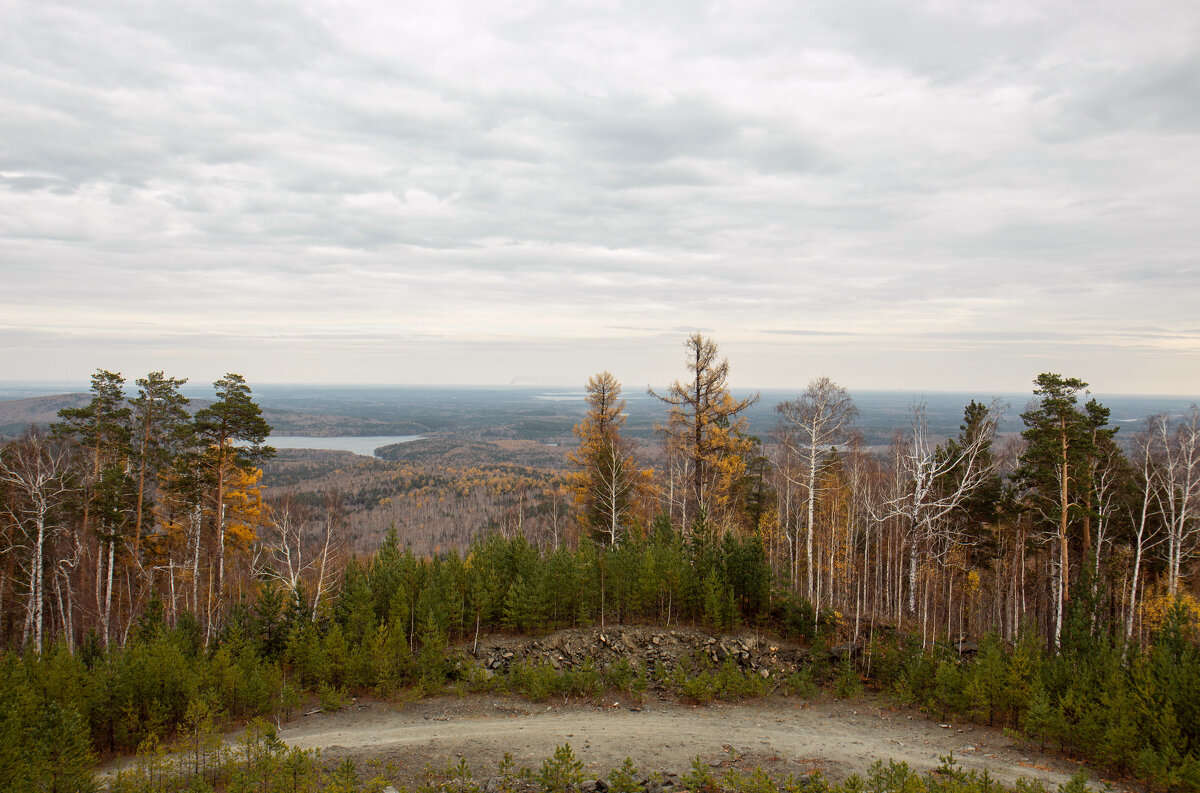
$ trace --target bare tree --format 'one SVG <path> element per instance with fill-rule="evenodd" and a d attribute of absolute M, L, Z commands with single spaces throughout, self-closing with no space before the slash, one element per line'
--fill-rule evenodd
<path fill-rule="evenodd" d="M 26 552 L 25 566 L 29 583 L 25 636 L 23 641 L 27 645 L 31 631 L 35 653 L 40 654 L 43 648 L 44 620 L 46 549 L 51 539 L 67 530 L 57 519 L 57 510 L 74 490 L 69 479 L 69 458 L 67 447 L 52 443 L 39 433 L 29 432 L 20 440 L 9 444 L 0 455 L 0 481 L 9 487 L 13 496 L 3 507 L 18 530 L 18 543 Z M 56 571 L 58 560 L 54 560 L 52 566 Z"/>
<path fill-rule="evenodd" d="M 1152 417 L 1150 422 L 1158 459 L 1159 502 L 1166 532 L 1167 572 L 1168 594 L 1173 597 L 1178 593 L 1184 563 L 1194 555 L 1200 547 L 1200 408 L 1195 405 L 1174 424 L 1165 414 Z"/>
<path fill-rule="evenodd" d="M 269 562 L 260 569 L 261 574 L 280 582 L 288 592 L 293 592 L 301 582 L 302 575 L 313 563 L 304 561 L 303 538 L 305 519 L 290 497 L 285 497 L 272 511 L 267 526 L 268 535 L 262 544 Z"/>
<path fill-rule="evenodd" d="M 340 497 L 336 492 L 327 495 L 326 500 L 319 557 L 315 591 L 312 607 L 312 619 L 317 620 L 318 608 L 322 597 L 327 591 L 331 581 L 337 572 L 330 566 L 330 557 L 342 548 L 342 537 L 335 532 L 342 516 L 342 506 Z"/>
<path fill-rule="evenodd" d="M 1140 503 L 1138 513 L 1130 515 L 1132 527 L 1134 556 L 1132 567 L 1125 627 L 1127 639 L 1132 636 L 1137 605 L 1141 572 L 1144 556 L 1164 539 L 1159 533 L 1159 524 L 1155 521 L 1157 505 L 1160 500 L 1160 483 L 1154 459 L 1156 434 L 1153 430 L 1159 417 L 1151 417 L 1148 421 L 1148 430 L 1136 438 Z"/>
<path fill-rule="evenodd" d="M 817 472 L 834 445 L 844 441 L 849 426 L 858 412 L 848 391 L 825 376 L 812 381 L 801 396 L 794 400 L 781 403 L 776 409 L 780 416 L 779 438 L 789 457 L 799 462 L 798 477 L 792 482 L 803 487 L 806 504 L 806 541 L 807 595 L 810 600 L 814 597 L 814 553 L 813 544 L 815 503 L 817 498 Z M 795 470 L 789 465 L 784 471 Z"/>
<path fill-rule="evenodd" d="M 336 577 L 337 569 L 334 558 L 344 545 L 339 530 L 342 510 L 340 498 L 334 493 L 327 495 L 321 520 L 314 521 L 311 515 L 286 496 L 273 507 L 261 548 L 265 561 L 259 568 L 260 575 L 276 580 L 289 592 L 293 592 L 306 580 L 312 584 L 314 593 L 311 609 L 313 620 L 317 619 L 318 608 L 323 598 L 327 597 L 331 581 Z"/>
<path fill-rule="evenodd" d="M 592 498 L 599 514 L 605 518 L 602 524 L 593 524 L 593 528 L 602 533 L 604 543 L 611 547 L 617 546 L 621 540 L 635 490 L 635 481 L 633 477 L 634 460 L 628 444 L 609 434 L 601 439 L 599 452 L 590 461 L 592 468 Z"/>
<path fill-rule="evenodd" d="M 934 446 L 929 435 L 924 403 L 919 402 L 913 405 L 910 432 L 898 451 L 896 463 L 906 485 L 902 492 L 885 500 L 883 517 L 898 516 L 904 520 L 908 533 L 908 613 L 915 614 L 918 564 L 922 547 L 933 540 L 940 540 L 943 551 L 952 544 L 962 542 L 963 538 L 951 535 L 953 524 L 945 519 L 986 483 L 992 472 L 988 454 L 1002 410 L 996 402 L 992 404 L 976 431 L 962 438 L 962 442 L 940 447 Z"/>

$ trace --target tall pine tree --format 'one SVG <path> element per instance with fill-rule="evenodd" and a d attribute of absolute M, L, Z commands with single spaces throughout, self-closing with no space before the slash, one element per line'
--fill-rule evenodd
<path fill-rule="evenodd" d="M 132 522 L 133 483 L 129 476 L 132 430 L 130 422 L 131 410 L 125 401 L 124 378 L 118 373 L 98 369 L 91 379 L 92 399 L 86 407 L 59 410 L 61 421 L 51 426 L 54 435 L 72 439 L 85 450 L 90 463 L 90 471 L 85 479 L 83 520 L 85 529 L 94 526 L 99 544 L 96 569 L 96 604 L 101 616 L 102 638 L 106 646 L 109 642 L 117 547 L 125 541 Z"/>
<path fill-rule="evenodd" d="M 218 610 L 224 592 L 226 529 L 226 504 L 232 475 L 236 469 L 246 473 L 260 462 L 273 456 L 275 449 L 262 445 L 272 429 L 262 417 L 262 409 L 251 399 L 251 391 L 241 374 L 228 373 L 213 383 L 218 400 L 196 413 L 193 426 L 197 440 L 204 446 L 203 463 L 213 488 L 213 521 L 217 558 L 217 592 Z"/>
<path fill-rule="evenodd" d="M 1091 500 L 1091 475 L 1097 454 L 1097 437 L 1114 432 L 1105 428 L 1110 411 L 1092 398 L 1082 409 L 1078 406 L 1080 392 L 1086 393 L 1087 383 L 1076 378 L 1065 378 L 1055 373 L 1042 373 L 1035 381 L 1034 395 L 1041 399 L 1021 416 L 1027 428 L 1021 435 L 1028 442 L 1016 475 L 1025 492 L 1025 504 L 1052 537 L 1057 555 L 1053 587 L 1054 639 L 1056 647 L 1061 638 L 1065 608 L 1072 578 L 1071 551 L 1072 536 L 1086 533 Z"/>

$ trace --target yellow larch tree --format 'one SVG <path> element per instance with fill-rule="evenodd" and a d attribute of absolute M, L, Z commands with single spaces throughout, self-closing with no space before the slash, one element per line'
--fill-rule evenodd
<path fill-rule="evenodd" d="M 639 517 L 642 495 L 651 476 L 650 472 L 639 468 L 634 456 L 632 444 L 620 435 L 625 421 L 625 400 L 621 398 L 621 384 L 610 372 L 605 371 L 589 378 L 586 388 L 587 415 L 573 430 L 581 444 L 567 456 L 578 468 L 572 482 L 579 520 L 583 529 L 597 542 L 610 546 L 617 546 Z"/>
<path fill-rule="evenodd" d="M 667 425 L 656 425 L 664 437 L 668 455 L 673 461 L 669 489 L 672 494 L 679 488 L 680 519 L 686 529 L 688 522 L 702 515 L 721 532 L 728 528 L 735 512 L 731 503 L 734 485 L 745 473 L 745 456 L 753 444 L 744 434 L 745 420 L 737 416 L 759 400 L 758 394 L 742 399 L 733 399 L 728 386 L 729 363 L 720 357 L 717 344 L 695 332 L 685 342 L 685 364 L 691 375 L 686 382 L 677 380 L 661 396 L 650 387 L 649 394 L 669 405 Z"/>

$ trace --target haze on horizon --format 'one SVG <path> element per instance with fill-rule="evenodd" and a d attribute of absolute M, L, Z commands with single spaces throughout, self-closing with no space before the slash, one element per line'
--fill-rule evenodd
<path fill-rule="evenodd" d="M 179 6 L 118 2 L 91 5 L 13 0 L 0 33 L 0 379 L 81 382 L 99 366 L 134 377 L 158 369 L 202 383 L 236 370 L 255 382 L 564 385 L 609 368 L 632 394 L 683 375 L 682 340 L 695 329 L 716 340 L 731 363 L 734 386 L 796 388 L 823 373 L 853 389 L 1024 392 L 1042 370 L 1084 378 L 1096 393 L 1200 395 L 1200 7 L 1191 0 L 1166 0 L 1133 9 L 1126 3 L 1000 2 L 491 3 L 212 2 Z"/>

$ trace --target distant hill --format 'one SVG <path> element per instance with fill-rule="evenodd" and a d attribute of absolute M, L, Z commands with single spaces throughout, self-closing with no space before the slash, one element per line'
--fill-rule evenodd
<path fill-rule="evenodd" d="M 572 431 L 587 411 L 582 388 L 564 389 L 366 386 L 353 387 L 266 385 L 253 391 L 276 435 L 331 436 L 415 435 L 449 437 L 484 442 L 518 440 L 570 446 L 577 442 Z M 1022 431 L 1020 415 L 1033 396 L 1029 393 L 861 391 L 852 393 L 859 412 L 856 424 L 868 446 L 886 447 L 895 431 L 908 428 L 913 402 L 923 400 L 930 432 L 938 439 L 957 434 L 965 406 L 972 398 L 987 403 L 996 397 L 1009 406 L 999 428 L 1004 435 Z M 31 423 L 46 424 L 55 420 L 58 409 L 86 405 L 89 395 L 82 392 L 29 397 L 29 391 L 0 387 L 0 435 L 17 436 Z M 1123 428 L 1120 437 L 1129 437 L 1141 427 L 1146 416 L 1163 411 L 1179 415 L 1196 400 L 1188 397 L 1111 395 L 1094 395 L 1112 411 L 1110 423 Z M 632 385 L 626 394 L 628 418 L 624 430 L 626 436 L 648 446 L 658 443 L 654 424 L 666 421 L 666 406 Z M 798 397 L 798 390 L 762 390 L 760 401 L 745 412 L 748 432 L 767 440 L 778 425 L 777 404 Z M 211 403 L 211 392 L 196 386 L 191 403 L 193 411 Z M 414 448 L 396 452 L 403 458 L 419 452 Z M 733 396 L 746 397 L 752 392 L 738 391 Z"/>
<path fill-rule="evenodd" d="M 18 437 L 31 425 L 45 426 L 57 420 L 59 411 L 66 408 L 78 408 L 88 405 L 92 395 L 86 393 L 71 393 L 0 401 L 0 437 Z"/>
<path fill-rule="evenodd" d="M 485 441 L 451 438 L 426 438 L 419 441 L 384 446 L 377 450 L 378 458 L 389 461 L 466 467 L 495 464 L 509 464 L 554 470 L 560 470 L 568 467 L 565 447 L 547 445 L 538 441 L 524 440 L 509 440 Z"/>
<path fill-rule="evenodd" d="M 430 431 L 426 425 L 415 422 L 393 421 L 271 408 L 263 408 L 263 416 L 272 427 L 275 434 L 326 437 L 344 435 L 356 436 L 421 434 Z M 58 420 L 58 414 L 61 409 L 85 407 L 90 401 L 91 393 L 69 393 L 7 400 L 0 400 L 0 438 L 18 437 L 31 425 L 45 427 Z M 188 408 L 192 413 L 214 403 L 212 399 L 192 398 Z"/>

